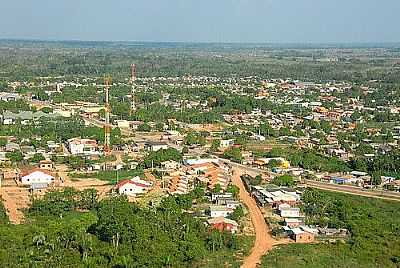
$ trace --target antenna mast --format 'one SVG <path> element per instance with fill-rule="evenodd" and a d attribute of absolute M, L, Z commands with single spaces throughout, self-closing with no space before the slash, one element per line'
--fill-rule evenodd
<path fill-rule="evenodd" d="M 135 64 L 131 64 L 131 76 L 130 80 L 131 88 L 131 114 L 135 112 L 136 111 L 135 96 L 135 90 L 136 72 L 136 66 Z"/>
<path fill-rule="evenodd" d="M 111 107 L 109 101 L 109 91 L 111 83 L 111 78 L 110 76 L 106 76 L 104 80 L 105 84 L 105 118 L 104 133 L 105 137 L 104 142 L 104 152 L 106 156 L 110 155 L 111 151 L 111 131 L 112 127 L 110 123 L 110 119 Z"/>

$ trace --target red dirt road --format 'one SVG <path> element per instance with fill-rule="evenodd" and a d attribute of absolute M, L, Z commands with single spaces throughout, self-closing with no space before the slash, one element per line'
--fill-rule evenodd
<path fill-rule="evenodd" d="M 253 247 L 250 255 L 245 258 L 241 268 L 254 268 L 261 263 L 261 259 L 267 252 L 271 250 L 273 245 L 277 243 L 271 236 L 269 227 L 268 227 L 260 210 L 255 201 L 249 194 L 246 190 L 241 180 L 240 176 L 242 173 L 239 168 L 234 168 L 234 172 L 232 181 L 235 185 L 239 187 L 240 191 L 240 199 L 244 202 L 248 209 L 251 217 L 252 222 L 254 226 L 256 236 L 255 243 Z"/>

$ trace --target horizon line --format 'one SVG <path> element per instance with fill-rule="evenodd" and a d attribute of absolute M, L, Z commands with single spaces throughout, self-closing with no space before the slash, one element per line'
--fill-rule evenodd
<path fill-rule="evenodd" d="M 98 42 L 109 43 L 160 43 L 171 44 L 175 43 L 180 44 L 232 44 L 259 45 L 373 45 L 371 44 L 378 45 L 394 45 L 392 44 L 400 45 L 400 41 L 364 41 L 360 42 L 346 41 L 329 41 L 325 42 L 305 41 L 290 41 L 286 42 L 276 41 L 263 42 L 245 41 L 174 41 L 168 40 L 164 41 L 146 40 L 96 40 L 74 39 L 63 39 L 29 38 L 1 38 L 0 36 L 0 41 L 20 41 L 43 42 L 85 42 L 94 43 Z"/>

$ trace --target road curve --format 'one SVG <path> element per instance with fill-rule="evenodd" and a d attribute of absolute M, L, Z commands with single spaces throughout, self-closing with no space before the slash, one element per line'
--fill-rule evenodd
<path fill-rule="evenodd" d="M 239 187 L 240 191 L 239 196 L 242 201 L 247 207 L 250 214 L 251 219 L 254 226 L 255 232 L 256 237 L 254 245 L 249 256 L 246 257 L 241 267 L 244 268 L 254 268 L 261 263 L 261 259 L 270 249 L 271 251 L 273 245 L 276 241 L 271 237 L 270 230 L 265 221 L 263 215 L 260 210 L 255 201 L 250 195 L 245 188 L 243 183 L 240 177 L 243 173 L 239 168 L 233 168 L 233 176 L 232 181 L 235 185 Z"/>

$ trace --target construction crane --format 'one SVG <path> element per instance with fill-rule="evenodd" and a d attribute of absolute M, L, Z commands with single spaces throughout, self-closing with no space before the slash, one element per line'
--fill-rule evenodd
<path fill-rule="evenodd" d="M 110 123 L 110 119 L 111 107 L 109 101 L 109 90 L 112 83 L 112 81 L 111 76 L 107 76 L 104 78 L 105 98 L 105 115 L 104 136 L 104 154 L 108 157 L 111 153 L 111 133 L 112 127 Z"/>
<path fill-rule="evenodd" d="M 135 64 L 131 64 L 131 76 L 130 80 L 131 88 L 131 114 L 132 114 L 136 111 L 135 96 L 135 90 L 136 72 L 136 66 Z"/>

